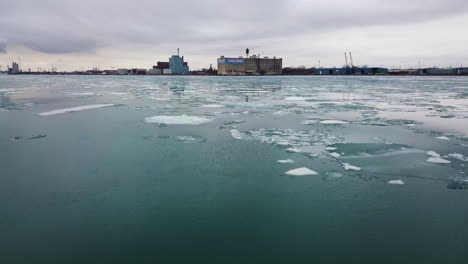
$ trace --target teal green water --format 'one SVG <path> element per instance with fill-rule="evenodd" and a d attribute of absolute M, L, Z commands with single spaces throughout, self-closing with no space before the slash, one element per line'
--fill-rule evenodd
<path fill-rule="evenodd" d="M 468 79 L 447 77 L 231 77 L 31 76 L 0 76 L 0 263 L 411 263 L 466 263 L 468 255 Z M 295 176 L 286 175 L 287 171 L 303 167 L 314 170 L 318 175 Z M 289 158 L 295 163 L 278 163 Z"/>

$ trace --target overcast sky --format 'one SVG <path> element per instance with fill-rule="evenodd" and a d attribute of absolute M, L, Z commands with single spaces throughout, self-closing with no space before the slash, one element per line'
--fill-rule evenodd
<path fill-rule="evenodd" d="M 23 69 L 49 68 L 53 66 L 63 70 L 86 69 L 97 67 L 104 69 L 128 67 L 150 68 L 158 61 L 166 61 L 179 47 L 192 69 L 207 67 L 221 55 L 238 57 L 244 54 L 246 48 L 250 48 L 252 54 L 282 57 L 284 66 L 318 66 L 318 60 L 324 66 L 340 66 L 344 64 L 344 51 L 352 51 L 355 64 L 392 67 L 425 66 L 468 66 L 468 0 L 308 0 L 175 0 L 171 1 L 149 0 L 129 1 L 111 0 L 0 0 L 0 63 L 3 71 L 11 61 L 21 59 Z"/>

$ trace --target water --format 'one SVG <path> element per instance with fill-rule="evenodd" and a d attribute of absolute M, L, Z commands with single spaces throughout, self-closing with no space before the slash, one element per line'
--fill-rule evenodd
<path fill-rule="evenodd" d="M 468 79 L 453 77 L 234 77 L 29 76 L 0 76 L 0 263 L 359 263 L 465 263 L 468 255 Z"/>

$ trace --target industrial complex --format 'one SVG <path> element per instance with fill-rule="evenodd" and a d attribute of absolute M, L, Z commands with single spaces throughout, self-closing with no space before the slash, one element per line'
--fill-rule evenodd
<path fill-rule="evenodd" d="M 184 56 L 180 56 L 180 52 L 177 48 L 177 55 L 173 55 L 166 61 L 158 61 L 151 69 L 137 68 L 122 68 L 115 70 L 100 70 L 97 68 L 85 71 L 63 72 L 57 72 L 54 67 L 50 71 L 40 70 L 34 72 L 29 69 L 22 72 L 20 64 L 13 62 L 11 67 L 8 66 L 6 73 L 11 74 L 66 74 L 89 75 L 206 75 L 239 76 L 306 75 L 434 75 L 441 76 L 446 75 L 450 76 L 459 75 L 463 75 L 468 76 L 468 68 L 437 68 L 399 69 L 390 69 L 379 67 L 355 66 L 351 52 L 344 54 L 345 62 L 344 66 L 331 68 L 317 67 L 308 68 L 304 67 L 289 67 L 283 68 L 283 59 L 275 56 L 271 57 L 256 55 L 250 55 L 250 50 L 247 48 L 244 56 L 231 57 L 221 56 L 217 59 L 217 70 L 211 66 L 205 69 L 194 71 L 190 71 L 188 64 L 185 60 Z"/>
<path fill-rule="evenodd" d="M 249 49 L 246 49 L 246 55 L 244 59 L 242 56 L 236 58 L 232 57 L 228 57 L 222 56 L 217 59 L 218 67 L 218 74 L 221 75 L 278 75 L 282 74 L 282 59 L 274 57 L 273 58 L 265 57 L 261 58 L 260 55 L 255 55 L 249 56 Z"/>

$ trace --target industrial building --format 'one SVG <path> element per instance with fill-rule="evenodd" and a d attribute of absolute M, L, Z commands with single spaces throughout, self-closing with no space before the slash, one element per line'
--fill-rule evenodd
<path fill-rule="evenodd" d="M 8 68 L 8 73 L 11 74 L 16 74 L 20 73 L 19 64 L 15 62 L 12 62 L 12 67 L 10 68 Z"/>
<path fill-rule="evenodd" d="M 387 68 L 373 67 L 344 67 L 340 68 L 318 68 L 314 70 L 314 74 L 317 75 L 384 75 L 389 74 L 389 70 Z"/>
<path fill-rule="evenodd" d="M 188 74 L 189 72 L 189 68 L 188 63 L 184 61 L 184 56 L 180 56 L 179 54 L 179 50 L 178 48 L 177 55 L 174 55 L 169 58 L 169 62 L 163 62 L 159 61 L 150 71 L 152 75 L 164 74 L 183 75 Z"/>
<path fill-rule="evenodd" d="M 282 59 L 274 57 L 273 58 L 265 57 L 261 58 L 260 55 L 254 55 L 249 57 L 249 49 L 247 49 L 245 58 L 241 56 L 237 58 L 220 56 L 217 61 L 218 65 L 218 74 L 221 75 L 278 75 L 282 73 Z"/>

